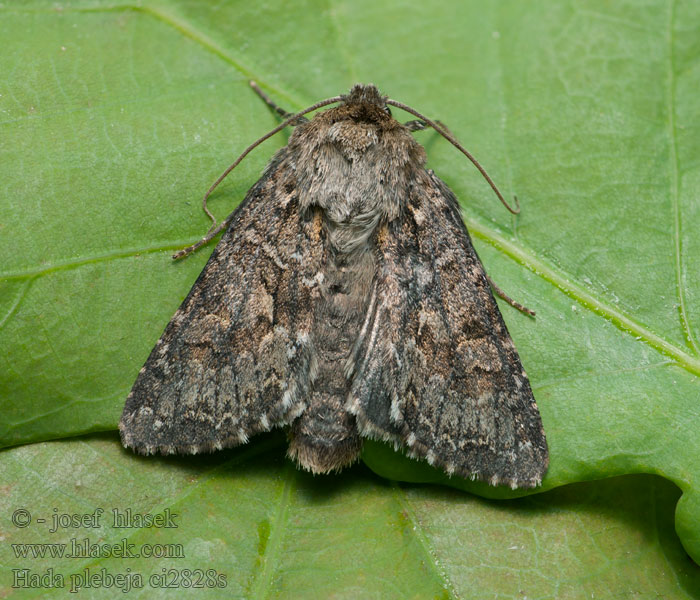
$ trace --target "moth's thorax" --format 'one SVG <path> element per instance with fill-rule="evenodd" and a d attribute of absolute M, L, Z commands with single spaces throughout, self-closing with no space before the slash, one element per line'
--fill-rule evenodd
<path fill-rule="evenodd" d="M 303 210 L 317 205 L 323 210 L 330 226 L 331 242 L 341 252 L 351 252 L 362 247 L 379 223 L 389 221 L 400 215 L 413 185 L 424 176 L 425 154 L 423 147 L 414 140 L 407 128 L 395 120 L 385 109 L 384 99 L 373 86 L 355 86 L 341 105 L 316 115 L 311 121 L 297 127 L 290 139 L 288 147 L 296 174 L 300 206 Z"/>

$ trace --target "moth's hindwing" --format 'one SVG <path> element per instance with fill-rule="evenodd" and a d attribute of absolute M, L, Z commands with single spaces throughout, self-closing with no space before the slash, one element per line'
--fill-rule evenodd
<path fill-rule="evenodd" d="M 410 455 L 422 458 L 447 472 L 513 487 L 532 487 L 539 484 L 548 464 L 548 452 L 540 416 L 526 375 L 493 296 L 482 265 L 472 245 L 453 193 L 432 173 L 415 187 L 403 215 L 377 232 L 378 265 L 368 312 L 353 355 L 354 377 L 347 408 L 356 416 L 362 436 L 386 440 L 405 447 Z"/>
<path fill-rule="evenodd" d="M 322 259 L 322 231 L 318 214 L 305 218 L 300 214 L 293 171 L 287 164 L 284 149 L 274 159 L 259 182 L 250 190 L 192 289 L 168 325 L 140 373 L 128 397 L 120 423 L 123 444 L 142 453 L 192 453 L 239 445 L 255 433 L 291 423 L 304 409 L 310 390 L 312 312 L 317 293 L 315 277 Z"/>

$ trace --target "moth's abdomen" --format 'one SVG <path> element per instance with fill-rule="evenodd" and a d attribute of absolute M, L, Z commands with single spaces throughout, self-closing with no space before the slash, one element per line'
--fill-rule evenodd
<path fill-rule="evenodd" d="M 355 462 L 359 457 L 362 445 L 357 429 L 354 417 L 345 410 L 344 403 L 346 391 L 342 389 L 342 393 L 314 392 L 305 412 L 292 425 L 288 456 L 304 468 L 316 474 L 339 470 Z"/>
<path fill-rule="evenodd" d="M 366 305 L 361 277 L 338 269 L 332 258 L 323 278 L 323 293 L 314 310 L 313 346 L 316 359 L 316 368 L 311 381 L 312 393 L 304 411 L 292 424 L 288 455 L 304 468 L 314 473 L 325 473 L 345 467 L 358 459 L 362 447 L 354 416 L 346 411 L 346 402 L 350 387 L 345 368 L 357 336 L 362 318 L 360 312 Z"/>
<path fill-rule="evenodd" d="M 367 309 L 369 292 L 375 271 L 375 261 L 372 244 L 367 236 L 362 242 L 348 245 L 344 243 L 356 234 L 357 225 L 352 222 L 340 224 L 324 213 L 324 222 L 328 240 L 323 267 L 319 277 L 320 295 L 314 308 L 312 334 L 315 365 L 311 378 L 311 395 L 302 414 L 292 424 L 290 445 L 288 454 L 304 468 L 314 473 L 324 473 L 345 467 L 358 459 L 362 445 L 355 419 L 346 409 L 351 382 L 347 367 Z"/>
<path fill-rule="evenodd" d="M 317 359 L 317 369 L 313 377 L 311 386 L 313 391 L 304 411 L 292 424 L 288 455 L 304 468 L 314 473 L 326 473 L 333 470 L 339 470 L 357 460 L 362 446 L 354 416 L 346 412 L 346 401 L 350 386 L 344 370 L 351 351 L 359 321 L 359 315 L 333 304 L 340 294 L 329 292 L 327 297 L 322 300 L 316 311 L 316 332 L 314 336 L 314 348 Z M 324 327 L 320 324 L 323 319 Z"/>

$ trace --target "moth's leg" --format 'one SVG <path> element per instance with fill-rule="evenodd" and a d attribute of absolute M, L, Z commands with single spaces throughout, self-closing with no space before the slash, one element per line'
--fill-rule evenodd
<path fill-rule="evenodd" d="M 423 120 L 414 120 L 408 121 L 403 125 L 406 127 L 412 132 L 419 131 L 429 128 L 431 126 Z M 447 132 L 451 135 L 453 135 L 449 129 L 445 124 L 438 120 L 434 121 Z"/>
<path fill-rule="evenodd" d="M 412 132 L 423 130 L 429 127 L 427 123 L 421 120 L 412 120 L 404 123 L 404 126 L 408 128 Z"/>
<path fill-rule="evenodd" d="M 277 113 L 283 120 L 290 117 L 295 113 L 291 113 L 285 110 L 278 105 L 259 87 L 255 81 L 250 81 L 250 85 L 252 88 L 267 105 L 269 107 Z M 301 117 L 291 123 L 292 127 L 308 121 L 307 117 Z"/>
<path fill-rule="evenodd" d="M 493 290 L 498 296 L 504 300 L 509 304 L 518 310 L 530 316 L 534 317 L 536 313 L 532 310 L 519 303 L 508 296 L 504 291 L 499 288 L 496 284 L 490 277 L 491 276 L 486 275 L 487 279 Z"/>

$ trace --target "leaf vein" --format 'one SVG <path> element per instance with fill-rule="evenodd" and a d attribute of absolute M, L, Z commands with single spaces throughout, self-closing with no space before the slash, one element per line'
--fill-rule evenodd
<path fill-rule="evenodd" d="M 441 566 L 436 554 L 422 525 L 403 489 L 394 481 L 393 486 L 395 497 L 411 524 L 419 545 L 423 550 L 426 556 L 426 563 L 430 565 L 435 574 L 437 579 L 441 581 L 444 588 L 451 598 L 460 599 L 460 597 L 451 581 Z"/>
<path fill-rule="evenodd" d="M 684 278 L 682 252 L 682 224 L 680 200 L 679 161 L 677 146 L 677 135 L 675 119 L 675 81 L 674 36 L 675 0 L 670 0 L 668 35 L 668 77 L 667 88 L 668 120 L 670 151 L 669 157 L 671 186 L 670 193 L 673 213 L 674 231 L 674 256 L 679 319 L 688 345 L 696 355 L 700 354 L 694 337 L 687 314 L 686 301 L 683 282 Z"/>

